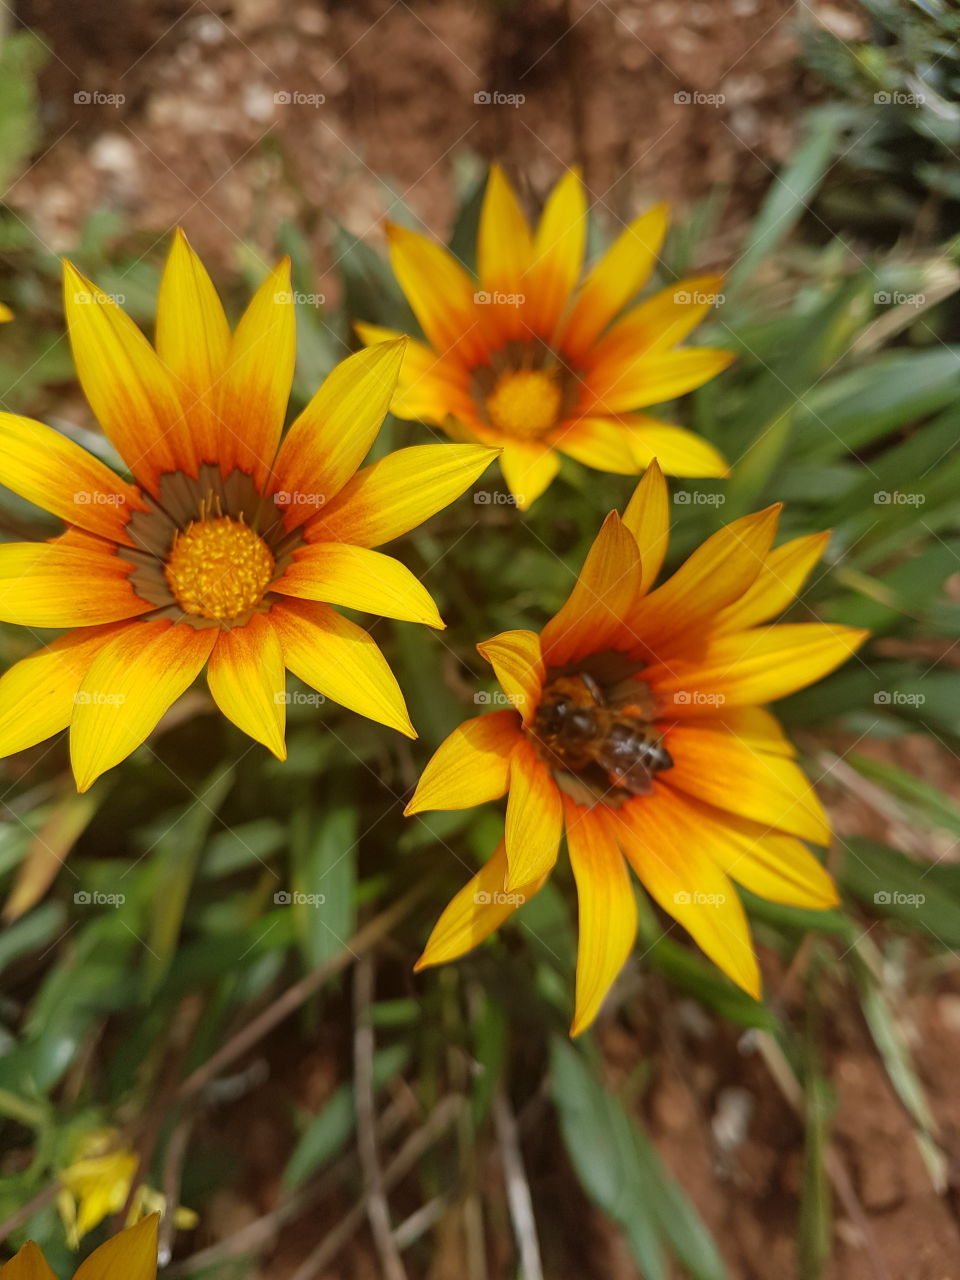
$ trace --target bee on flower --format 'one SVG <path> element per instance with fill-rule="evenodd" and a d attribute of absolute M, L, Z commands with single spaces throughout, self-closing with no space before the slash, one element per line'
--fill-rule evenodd
<path fill-rule="evenodd" d="M 63 294 L 77 373 L 93 412 L 132 478 L 127 479 L 49 426 L 20 416 L 0 414 L 4 485 L 67 522 L 66 532 L 45 542 L 0 544 L 0 622 L 69 631 L 21 661 L 0 679 L 0 757 L 30 747 L 69 726 L 71 762 L 81 792 L 135 749 L 206 666 L 210 694 L 224 715 L 283 759 L 286 669 L 331 700 L 415 737 L 397 681 L 369 633 L 337 612 L 336 605 L 442 628 L 435 604 L 418 579 L 397 560 L 374 549 L 414 527 L 462 494 L 495 455 L 479 445 L 430 445 L 401 450 L 361 468 L 393 395 L 405 344 L 396 341 L 363 350 L 339 364 L 282 437 L 297 345 L 288 260 L 280 263 L 261 285 L 232 333 L 212 281 L 182 233 L 177 233 L 161 280 L 154 347 L 115 302 L 66 262 Z"/>
<path fill-rule="evenodd" d="M 825 846 L 830 840 L 829 820 L 776 720 L 764 705 L 812 683 L 845 661 L 866 638 L 866 631 L 816 622 L 767 625 L 790 605 L 825 550 L 829 534 L 810 534 L 773 547 L 780 511 L 778 505 L 736 520 L 707 539 L 668 580 L 654 587 L 668 547 L 669 504 L 663 473 L 653 461 L 624 513 L 608 515 L 566 603 L 541 631 L 506 632 L 478 645 L 513 706 L 468 719 L 445 740 L 428 764 L 406 812 L 466 808 L 507 796 L 504 838 L 486 864 L 444 910 L 416 967 L 453 960 L 477 945 L 542 887 L 555 864 L 563 831 L 580 902 L 574 1035 L 589 1026 L 634 944 L 637 911 L 628 866 L 659 905 L 686 929 L 710 959 L 751 996 L 760 998 L 760 975 L 744 911 L 732 881 L 771 901 L 820 910 L 838 901 L 832 880 L 804 842 Z"/>
<path fill-rule="evenodd" d="M 441 427 L 455 439 L 479 441 L 500 448 L 503 475 L 519 506 L 528 507 L 549 485 L 559 469 L 559 452 L 598 470 L 624 474 L 641 473 L 655 455 L 667 474 L 689 477 L 724 476 L 728 467 L 717 449 L 695 433 L 650 416 L 644 410 L 695 389 L 723 370 L 734 357 L 723 349 L 677 347 L 719 299 L 722 277 L 710 274 L 680 280 L 637 305 L 630 305 L 656 266 L 667 228 L 667 210 L 662 204 L 627 225 L 611 247 L 584 276 L 587 217 L 586 197 L 579 173 L 570 170 L 554 189 L 533 232 L 501 168 L 491 169 L 480 217 L 475 280 L 447 250 L 411 230 L 387 224 L 392 267 L 427 341 L 411 341 L 391 408 L 396 415 Z M 397 331 L 360 323 L 358 333 L 367 344 L 398 337 Z"/>

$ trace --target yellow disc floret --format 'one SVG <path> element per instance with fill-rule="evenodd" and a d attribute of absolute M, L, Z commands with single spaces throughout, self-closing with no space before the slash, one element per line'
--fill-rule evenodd
<path fill-rule="evenodd" d="M 507 435 L 524 438 L 537 438 L 556 425 L 561 412 L 562 398 L 556 379 L 551 372 L 540 370 L 519 370 L 501 375 L 492 391 L 486 398 L 486 410 L 491 424 Z"/>
<path fill-rule="evenodd" d="M 229 620 L 246 613 L 260 602 L 275 573 L 274 557 L 259 535 L 246 524 L 228 517 L 196 521 L 177 536 L 165 567 L 166 579 L 179 605 L 186 613 L 216 620 Z"/>

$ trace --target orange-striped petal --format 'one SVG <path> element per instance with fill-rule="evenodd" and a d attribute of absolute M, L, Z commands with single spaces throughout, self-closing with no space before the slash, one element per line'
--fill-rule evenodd
<path fill-rule="evenodd" d="M 405 812 L 407 816 L 426 810 L 459 810 L 500 798 L 507 790 L 511 754 L 520 740 L 519 721 L 516 711 L 506 709 L 471 718 L 459 725 L 443 742 L 428 763 Z"/>
<path fill-rule="evenodd" d="M 517 630 L 502 633 L 477 645 L 478 653 L 493 666 L 498 681 L 526 725 L 535 714 L 546 675 L 539 634 L 530 631 Z"/>
<path fill-rule="evenodd" d="M 558 613 L 546 624 L 541 634 L 541 649 L 547 666 L 559 667 L 590 654 L 610 649 L 627 650 L 636 639 L 626 622 L 640 593 L 641 577 L 641 560 L 635 539 L 615 512 L 610 512 L 589 552 L 572 592 Z"/>
<path fill-rule="evenodd" d="M 724 630 L 742 630 L 767 621 L 785 611 L 795 600 L 813 569 L 822 557 L 830 538 L 830 532 L 826 531 L 794 539 L 771 551 L 753 584 L 740 599 L 722 611 L 715 620 L 715 626 Z"/>
<path fill-rule="evenodd" d="M 410 722 L 403 697 L 395 678 L 378 646 L 369 634 L 325 604 L 289 599 L 272 607 L 269 617 L 279 636 L 287 668 L 302 681 L 339 704 L 413 738 L 417 736 Z"/>
<path fill-rule="evenodd" d="M 565 427 L 550 440 L 554 447 L 583 464 L 599 470 L 620 474 L 635 474 L 643 468 L 635 459 L 630 443 L 630 436 L 618 419 L 598 417 L 577 419 Z"/>
<path fill-rule="evenodd" d="M 100 775 L 130 755 L 148 737 L 164 713 L 192 683 L 209 657 L 219 632 L 217 628 L 198 629 L 164 620 L 149 620 L 126 626 L 98 650 L 81 683 L 70 731 L 70 754 L 78 790 L 85 793 Z"/>
<path fill-rule="evenodd" d="M 525 280 L 526 303 L 524 309 L 524 322 L 535 334 L 548 338 L 553 336 L 581 274 L 587 233 L 587 211 L 585 194 L 579 170 L 571 168 L 556 185 L 547 201 L 534 237 L 532 261 Z"/>
<path fill-rule="evenodd" d="M 577 1036 L 593 1022 L 609 990 L 632 950 L 636 934 L 637 915 L 634 891 L 612 827 L 602 810 L 591 810 L 565 799 L 564 808 L 568 850 L 577 888 L 579 915 L 575 1013 L 570 1035 Z"/>
<path fill-rule="evenodd" d="M 127 624 L 115 623 L 97 627 L 77 629 L 59 637 L 50 644 L 23 658 L 0 677 L 0 758 L 36 745 L 67 727 L 73 715 L 81 682 L 92 660 L 101 647 Z"/>
<path fill-rule="evenodd" d="M 472 444 L 442 444 L 417 446 L 397 451 L 360 470 L 333 501 L 319 513 L 306 529 L 310 541 L 341 541 L 367 547 L 376 547 L 409 531 L 448 505 L 476 480 L 495 455 L 495 450 Z"/>
<path fill-rule="evenodd" d="M 507 863 L 505 844 L 501 841 L 491 858 L 447 906 L 434 928 L 423 953 L 415 966 L 416 970 L 456 959 L 474 948 L 496 930 L 504 920 L 537 893 L 544 882 L 544 876 L 511 892 L 504 891 Z"/>
<path fill-rule="evenodd" d="M 465 361 L 477 360 L 483 352 L 479 315 L 474 302 L 476 287 L 472 279 L 447 250 L 415 232 L 388 222 L 386 229 L 394 273 L 428 340 L 440 356 L 455 352 Z"/>
<path fill-rule="evenodd" d="M 406 343 L 404 339 L 358 351 L 336 366 L 287 433 L 274 465 L 276 500 L 288 499 L 284 517 L 287 528 L 292 529 L 305 522 L 340 491 L 363 461 L 380 429 L 394 393 Z"/>
<path fill-rule="evenodd" d="M 546 766 L 541 762 L 529 741 L 524 738 L 516 746 L 511 756 L 509 788 L 504 836 L 509 867 L 504 887 L 508 892 L 547 875 L 556 861 L 563 824 L 563 816 L 560 792 Z"/>
<path fill-rule="evenodd" d="M 280 760 L 287 759 L 284 739 L 286 694 L 283 652 L 273 624 L 267 616 L 254 613 L 245 625 L 221 632 L 210 656 L 207 669 L 207 681 L 212 697 L 224 715 L 245 733 L 265 746 Z"/>
<path fill-rule="evenodd" d="M 638 469 L 648 466 L 656 458 L 666 474 L 679 477 L 723 477 L 729 473 L 729 468 L 722 454 L 709 441 L 689 430 L 639 414 L 629 414 L 622 418 L 624 437 Z"/>
<path fill-rule="evenodd" d="M 271 589 L 279 594 L 328 603 L 405 621 L 417 622 L 440 629 L 445 627 L 433 600 L 420 580 L 400 562 L 385 554 L 367 548 L 337 542 L 333 543 L 314 543 L 295 552 L 295 558 Z"/>
<path fill-rule="evenodd" d="M 66 521 L 109 540 L 131 545 L 125 526 L 132 512 L 146 507 L 137 489 L 120 479 L 112 470 L 82 447 L 55 430 L 39 422 L 12 414 L 0 413 L 0 454 L 3 460 L 2 483 L 15 493 Z"/>
<path fill-rule="evenodd" d="M 514 191 L 500 166 L 493 164 L 489 174 L 480 215 L 478 234 L 478 275 L 481 289 L 489 294 L 517 294 L 523 291 L 525 274 L 531 262 L 533 247 L 529 226 Z M 503 306 L 500 310 L 505 328 L 514 327 L 516 332 L 506 332 L 508 338 L 520 337 L 520 308 Z"/>
<path fill-rule="evenodd" d="M 43 543 L 9 543 L 0 545 L 0 620 L 24 626 L 57 628 L 91 625 L 131 618 L 149 611 L 153 607 L 135 593 L 128 578 L 132 565 L 118 558 L 113 547 L 104 542 L 100 547 L 70 545 L 59 541 Z"/>
<path fill-rule="evenodd" d="M 296 345 L 295 318 L 289 259 L 283 258 L 263 282 L 248 305 L 232 337 L 224 374 L 220 381 L 219 419 L 220 423 L 219 460 L 224 477 L 238 467 L 264 486 L 279 444 L 294 372 Z"/>
<path fill-rule="evenodd" d="M 77 374 L 95 417 L 137 479 L 155 493 L 160 473 L 177 470 L 192 454 L 187 426 L 172 378 L 142 333 L 119 306 L 68 263 L 64 262 L 64 296 L 66 317 Z"/>
<path fill-rule="evenodd" d="M 501 466 L 506 483 L 520 510 L 527 510 L 550 484 L 559 470 L 559 458 L 550 446 L 532 442 L 510 441 L 504 445 L 500 459 Z"/>
<path fill-rule="evenodd" d="M 634 492 L 622 517 L 624 525 L 633 535 L 640 553 L 642 566 L 642 590 L 647 593 L 656 581 L 668 548 L 670 520 L 669 493 L 658 461 L 653 459 Z"/>

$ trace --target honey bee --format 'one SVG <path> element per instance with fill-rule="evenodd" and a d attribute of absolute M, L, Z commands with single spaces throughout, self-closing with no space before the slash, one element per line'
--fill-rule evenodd
<path fill-rule="evenodd" d="M 599 684 L 589 673 L 583 672 L 557 678 L 546 689 L 535 718 L 533 732 L 557 767 L 581 777 L 638 796 L 651 794 L 654 774 L 673 767 L 673 760 L 643 708 L 631 704 L 616 707 L 608 705 Z"/>

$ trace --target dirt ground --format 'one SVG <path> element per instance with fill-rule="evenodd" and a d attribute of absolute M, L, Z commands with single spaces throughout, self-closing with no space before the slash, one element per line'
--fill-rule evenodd
<path fill-rule="evenodd" d="M 505 162 L 537 201 L 566 165 L 580 163 L 597 209 L 616 223 L 663 197 L 682 215 L 694 203 L 719 192 L 725 209 L 711 257 L 732 256 L 743 225 L 795 140 L 795 118 L 818 92 L 795 61 L 798 21 L 850 22 L 837 7 L 766 0 L 531 0 L 526 4 L 363 0 L 348 2 L 117 0 L 26 0 L 17 16 L 50 46 L 43 78 L 43 147 L 7 199 L 53 252 L 72 247 L 87 216 L 96 208 L 120 209 L 133 227 L 161 236 L 181 222 L 202 254 L 226 265 L 241 239 L 270 254 L 276 222 L 293 217 L 310 235 L 325 293 L 336 299 L 329 239 L 331 220 L 378 244 L 382 219 L 400 199 L 436 234 L 447 234 L 455 205 L 453 176 L 465 152 Z M 677 997 L 649 977 L 638 996 L 634 1026 L 606 1026 L 601 1034 L 612 1083 L 651 1055 L 654 1073 L 641 1105 L 651 1136 L 715 1233 L 734 1280 L 793 1280 L 796 1216 L 803 1169 L 802 1126 L 753 1041 L 692 1006 L 667 1016 Z M 937 1195 L 860 1017 L 838 988 L 830 1012 L 831 1060 L 823 1065 L 837 1094 L 833 1143 L 845 1186 L 838 1190 L 830 1280 L 950 1280 L 960 1274 L 956 1197 Z M 637 1274 L 622 1245 L 578 1191 L 544 1107 L 533 1104 L 520 1121 L 538 1215 L 550 1233 L 543 1243 L 551 1280 L 581 1277 L 628 1280 Z M 276 1141 L 291 1096 L 315 1111 L 337 1082 L 337 1054 L 300 1047 L 296 1068 L 283 1064 L 237 1109 L 250 1159 L 246 1184 L 217 1204 L 212 1239 L 274 1206 L 288 1137 Z M 960 1113 L 955 1077 L 960 1048 L 960 980 L 951 974 L 917 983 L 901 1006 L 947 1152 L 958 1148 Z M 286 1276 L 317 1236 L 318 1221 L 292 1224 L 263 1275 Z M 377 1274 L 361 1232 L 326 1280 L 358 1280 Z M 440 1250 L 429 1280 L 461 1275 L 453 1247 Z M 768 990 L 786 980 L 763 955 Z M 507 1254 L 493 1260 L 492 1279 L 511 1274 Z M 348 1207 L 333 1200 L 328 1226 Z"/>

